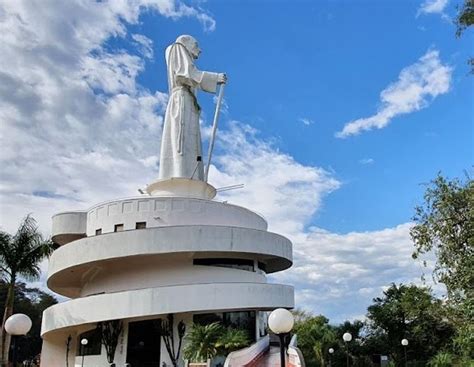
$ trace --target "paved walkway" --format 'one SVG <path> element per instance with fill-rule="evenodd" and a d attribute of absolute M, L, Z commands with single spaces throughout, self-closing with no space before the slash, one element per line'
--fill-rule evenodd
<path fill-rule="evenodd" d="M 257 365 L 259 367 L 281 367 L 280 364 L 280 351 L 279 347 L 270 347 L 270 348 L 269 352 L 265 354 L 262 358 L 258 360 Z"/>

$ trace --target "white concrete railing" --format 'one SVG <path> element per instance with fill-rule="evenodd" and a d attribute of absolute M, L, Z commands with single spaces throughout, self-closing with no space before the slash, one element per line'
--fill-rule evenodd
<path fill-rule="evenodd" d="M 291 339 L 291 340 L 289 344 L 287 352 L 288 356 L 288 367 L 305 367 L 305 364 L 303 356 L 301 352 L 297 346 L 297 336 L 295 333 Z"/>
<path fill-rule="evenodd" d="M 269 347 L 269 336 L 267 335 L 258 341 L 247 348 L 232 352 L 228 355 L 225 362 L 224 367 L 241 367 L 251 362 L 260 355 L 264 353 Z"/>

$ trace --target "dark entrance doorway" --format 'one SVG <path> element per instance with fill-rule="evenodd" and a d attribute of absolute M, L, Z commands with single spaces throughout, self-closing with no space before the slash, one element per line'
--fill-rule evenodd
<path fill-rule="evenodd" d="M 129 363 L 131 367 L 159 367 L 160 365 L 161 338 L 160 333 L 161 319 L 157 319 L 155 320 L 147 320 L 129 323 L 127 350 L 127 363 Z"/>

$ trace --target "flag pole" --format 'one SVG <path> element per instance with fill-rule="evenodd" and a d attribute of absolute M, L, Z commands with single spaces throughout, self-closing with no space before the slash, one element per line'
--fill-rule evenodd
<path fill-rule="evenodd" d="M 214 118 L 213 122 L 212 133 L 209 145 L 207 163 L 205 171 L 204 180 L 206 183 L 208 180 L 208 175 L 211 162 L 212 154 L 214 146 L 215 138 L 217 129 L 218 119 L 220 112 L 220 110 L 224 93 L 225 82 L 221 84 L 218 96 Z"/>

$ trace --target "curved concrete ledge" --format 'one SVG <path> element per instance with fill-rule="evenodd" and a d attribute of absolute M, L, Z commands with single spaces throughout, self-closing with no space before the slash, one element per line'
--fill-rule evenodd
<path fill-rule="evenodd" d="M 62 294 L 65 292 L 55 287 L 56 280 L 72 272 L 81 277 L 85 275 L 98 266 L 103 262 L 139 256 L 150 255 L 179 254 L 187 253 L 193 255 L 198 253 L 200 257 L 206 254 L 216 257 L 246 255 L 266 264 L 268 274 L 289 268 L 292 264 L 292 243 L 284 237 L 270 232 L 241 228 L 218 226 L 177 226 L 175 227 L 161 227 L 119 232 L 84 238 L 57 249 L 50 258 L 47 283 L 49 288 Z"/>
<path fill-rule="evenodd" d="M 149 195 L 154 196 L 164 196 L 173 197 L 180 196 L 185 197 L 206 199 L 208 200 L 213 199 L 216 195 L 216 189 L 211 185 L 204 181 L 184 178 L 176 177 L 172 178 L 159 180 L 147 186 L 146 190 Z"/>
<path fill-rule="evenodd" d="M 212 283 L 210 284 L 200 284 L 152 288 L 92 296 L 72 300 L 55 305 L 45 310 L 43 314 L 41 335 L 67 328 L 100 321 L 162 315 L 170 313 L 239 310 L 252 309 L 269 310 L 280 307 L 289 308 L 294 308 L 294 290 L 291 286 L 276 284 L 237 283 Z"/>
<path fill-rule="evenodd" d="M 267 230 L 267 222 L 259 215 L 243 207 L 215 201 L 183 197 L 161 197 L 145 196 L 143 197 L 117 200 L 101 203 L 89 209 L 87 213 L 87 236 L 94 236 L 99 229 L 102 234 L 114 232 L 115 225 L 122 224 L 124 230 L 136 229 L 136 222 L 145 222 L 147 228 L 183 225 L 220 225 Z"/>
<path fill-rule="evenodd" d="M 75 211 L 73 212 L 64 212 L 56 214 L 52 218 L 52 241 L 60 245 L 63 245 L 86 236 L 87 222 L 87 212 L 83 211 Z"/>

